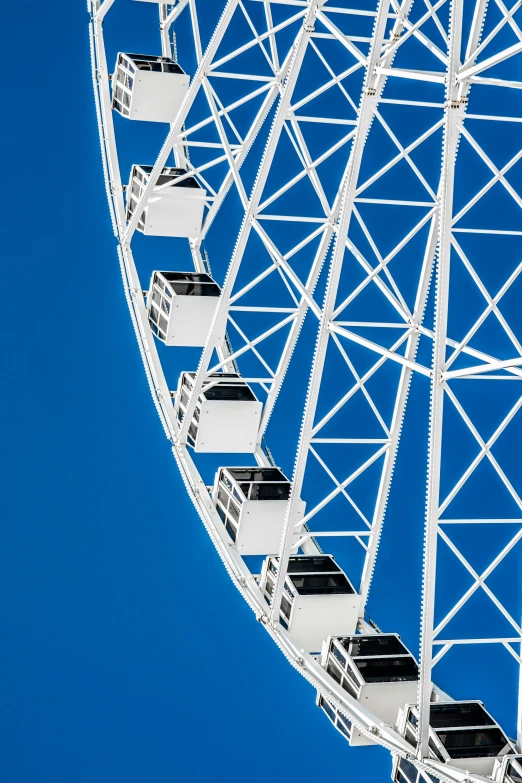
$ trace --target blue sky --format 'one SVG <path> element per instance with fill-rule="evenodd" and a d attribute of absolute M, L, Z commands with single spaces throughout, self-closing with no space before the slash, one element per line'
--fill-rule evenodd
<path fill-rule="evenodd" d="M 0 667 L 3 682 L 0 716 L 0 777 L 8 783 L 81 783 L 195 781 L 297 779 L 304 782 L 339 775 L 345 780 L 379 782 L 389 779 L 389 756 L 379 748 L 350 750 L 314 705 L 314 693 L 284 660 L 231 584 L 183 489 L 150 396 L 125 303 L 104 190 L 90 75 L 87 18 L 84 4 L 59 1 L 49 15 L 41 3 L 31 2 L 32 33 L 25 56 L 19 14 L 11 3 L 4 8 L 6 62 L 17 76 L 4 82 L 4 101 L 12 113 L 5 132 L 6 171 L 14 172 L 12 194 L 2 209 L 2 234 L 6 281 L 2 410 L 4 437 L 10 444 L 4 459 L 4 521 L 0 535 Z M 414 643 L 417 628 L 412 620 L 396 628 L 404 606 L 417 600 L 395 568 L 396 550 L 392 542 L 383 555 L 374 614 Z M 422 463 L 418 458 L 408 475 L 398 474 L 397 509 L 402 509 L 401 497 L 423 506 Z M 419 587 L 422 525 L 417 524 L 401 547 L 415 557 L 410 580 Z M 420 385 L 413 405 L 425 406 L 427 387 Z M 415 418 L 404 430 L 415 448 Z"/>
<path fill-rule="evenodd" d="M 381 751 L 348 753 L 344 742 L 314 706 L 314 693 L 284 661 L 229 581 L 183 489 L 151 400 L 125 303 L 104 191 L 90 76 L 87 17 L 84 4 L 61 1 L 50 15 L 39 2 L 30 9 L 36 38 L 23 58 L 18 13 L 11 4 L 4 9 L 6 59 L 17 72 L 4 86 L 4 99 L 13 114 L 3 130 L 6 158 L 20 169 L 2 215 L 3 256 L 10 294 L 5 299 L 2 436 L 11 444 L 3 456 L 4 510 L 0 536 L 0 668 L 3 680 L 0 714 L 0 777 L 7 783 L 114 783 L 165 783 L 172 780 L 213 782 L 231 778 L 257 783 L 290 775 L 305 782 L 340 772 L 359 780 L 366 762 L 372 765 L 371 781 L 388 779 L 388 756 Z"/>

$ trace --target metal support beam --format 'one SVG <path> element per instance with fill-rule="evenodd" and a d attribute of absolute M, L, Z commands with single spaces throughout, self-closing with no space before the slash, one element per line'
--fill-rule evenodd
<path fill-rule="evenodd" d="M 429 721 L 430 702 L 433 685 L 432 680 L 433 632 L 436 577 L 437 540 L 440 499 L 439 495 L 440 481 L 444 391 L 443 374 L 446 350 L 452 224 L 455 162 L 459 136 L 459 124 L 463 119 L 465 103 L 459 101 L 457 81 L 461 49 L 463 0 L 452 0 L 449 36 L 449 61 L 448 65 L 440 198 L 440 211 L 438 241 L 438 256 L 436 276 L 436 310 L 431 383 L 431 415 L 429 439 L 427 498 L 421 636 L 419 695 L 419 737 L 418 758 L 428 757 Z"/>

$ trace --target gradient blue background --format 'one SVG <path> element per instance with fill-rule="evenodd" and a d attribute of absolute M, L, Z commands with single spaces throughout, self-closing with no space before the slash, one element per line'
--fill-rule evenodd
<path fill-rule="evenodd" d="M 28 41 L 22 34 L 19 10 L 11 3 L 4 6 L 4 63 L 12 72 L 3 85 L 3 105 L 10 105 L 9 121 L 4 126 L 4 187 L 11 189 L 2 209 L 4 280 L 3 441 L 10 441 L 3 460 L 3 519 L 0 536 L 0 706 L 0 780 L 6 783 L 162 783 L 166 781 L 315 781 L 321 779 L 379 783 L 389 778 L 390 758 L 381 748 L 350 750 L 314 705 L 314 693 L 282 657 L 231 584 L 183 489 L 150 396 L 125 303 L 104 191 L 89 64 L 87 15 L 83 1 L 60 0 L 49 10 L 34 0 L 23 7 L 32 24 Z M 396 568 L 393 547 L 382 555 L 380 576 L 390 631 L 402 607 L 386 604 L 404 582 Z M 413 463 L 408 477 L 397 476 L 398 489 L 423 502 L 423 461 Z M 408 574 L 408 594 L 400 600 L 418 605 L 419 556 Z M 421 524 L 402 545 L 402 552 L 420 552 Z M 400 627 L 407 640 L 414 643 L 417 627 Z M 414 398 L 425 405 L 427 387 Z"/>

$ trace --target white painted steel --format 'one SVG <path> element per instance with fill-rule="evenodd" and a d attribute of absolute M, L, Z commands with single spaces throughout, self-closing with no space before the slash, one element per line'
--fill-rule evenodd
<path fill-rule="evenodd" d="M 472 652 L 491 644 L 521 668 L 522 606 L 515 610 L 487 582 L 520 548 L 522 537 L 522 490 L 496 449 L 500 439 L 516 429 L 522 396 L 499 411 L 495 428 L 485 436 L 461 395 L 463 386 L 480 397 L 481 386 L 462 382 L 489 380 L 485 387 L 518 388 L 501 382 L 522 380 L 522 329 L 505 304 L 516 290 L 522 263 L 512 265 L 494 292 L 465 242 L 468 237 L 498 242 L 522 236 L 519 224 L 506 207 L 502 226 L 473 221 L 474 209 L 500 190 L 518 211 L 522 204 L 516 173 L 522 150 L 496 157 L 502 143 L 499 128 L 522 120 L 508 105 L 522 84 L 514 79 L 522 54 L 521 1 L 509 8 L 495 0 L 496 17 L 489 23 L 487 0 L 424 2 L 382 0 L 376 5 L 324 0 L 229 0 L 206 48 L 199 32 L 203 0 L 158 3 L 162 55 L 176 55 L 176 24 L 189 22 L 197 70 L 177 111 L 131 220 L 127 223 L 113 120 L 102 20 L 120 5 L 114 0 L 90 1 L 93 79 L 105 180 L 125 291 L 152 395 L 188 492 L 233 581 L 287 658 L 334 708 L 353 723 L 354 739 L 381 744 L 396 757 L 407 758 L 416 768 L 450 781 L 484 780 L 477 770 L 469 772 L 429 757 L 427 712 L 435 691 L 431 670 L 463 645 Z M 318 650 L 325 635 L 373 629 L 365 617 L 412 379 L 432 385 L 421 634 L 420 739 L 416 752 L 395 726 L 346 693 L 305 649 Z M 290 498 L 279 544 L 279 577 L 271 608 L 240 554 L 272 546 L 281 526 L 280 512 L 269 543 L 260 543 L 254 531 L 246 546 L 234 548 L 187 447 L 189 426 L 208 374 L 250 363 L 244 380 L 256 385 L 255 414 L 201 411 L 196 451 L 249 451 L 260 466 L 271 462 L 262 442 L 289 380 L 293 354 L 308 337 L 307 321 L 318 327 L 309 377 L 301 377 L 301 391 L 307 391 Z M 176 207 L 149 232 L 187 237 L 196 271 L 206 271 L 205 238 L 226 229 L 219 212 L 232 185 L 244 215 L 215 314 L 204 313 L 206 340 L 185 418 L 179 422 L 179 391 L 174 402 L 151 331 L 142 286 L 131 245 L 143 207 L 169 202 L 168 186 L 156 182 L 172 151 L 176 164 L 199 182 L 198 214 L 189 220 Z M 341 608 L 347 626 L 330 628 L 334 604 L 309 595 L 310 619 L 287 632 L 277 621 L 288 559 L 296 550 L 296 540 L 306 553 L 318 553 L 320 542 L 351 541 L 362 548 L 363 562 L 354 596 L 329 596 L 352 603 Z M 489 467 L 516 511 L 483 516 L 451 509 L 483 464 Z M 475 444 L 475 456 L 440 497 L 450 409 Z M 449 266 L 461 265 L 484 303 L 462 334 L 452 334 L 456 283 Z M 504 633 L 450 631 L 477 594 L 485 595 L 508 627 Z M 451 552 L 472 584 L 439 618 L 436 603 L 450 577 L 440 567 L 440 549 Z M 479 568 L 471 562 L 459 530 L 471 540 L 477 527 L 511 531 L 500 548 L 492 547 L 488 565 Z M 489 175 L 455 207 L 461 155 L 470 153 Z M 332 426 L 360 398 L 376 421 L 374 429 L 363 434 Z M 409 217 L 401 235 L 386 248 L 373 216 L 400 214 Z M 313 466 L 329 477 L 331 492 L 304 507 Z M 328 374 L 333 350 L 347 374 L 326 408 L 321 402 L 331 383 Z M 379 478 L 369 512 L 353 490 L 360 479 L 377 470 Z M 431 117 L 405 142 L 389 117 Z M 410 292 L 400 272 L 400 262 L 413 246 L 421 248 Z M 418 152 L 438 146 L 442 170 L 438 182 L 427 173 Z M 299 166 L 273 184 L 285 143 L 295 156 Z M 373 386 L 390 367 L 396 370 L 388 390 L 389 414 Z M 304 91 L 301 77 L 312 56 L 324 81 Z M 259 156 L 258 173 L 250 193 L 241 170 L 249 155 Z M 510 348 L 479 339 L 484 325 L 493 321 Z M 378 132 L 391 150 L 381 163 L 368 167 Z M 252 38 L 231 44 L 227 34 L 239 16 Z M 340 183 L 333 194 L 324 170 L 336 160 Z M 238 98 L 226 98 L 219 85 L 241 83 L 246 91 Z M 234 112 L 253 106 L 248 127 L 239 132 Z M 468 113 L 468 102 L 490 90 L 502 91 Z M 431 279 L 437 292 L 435 324 L 428 323 Z M 323 129 L 323 149 L 311 142 L 310 128 Z M 340 499 L 356 522 L 349 523 L 334 510 Z M 522 692 L 518 694 L 518 751 L 522 740 Z M 337 463 L 340 448 L 352 467 L 343 476 Z M 398 193 L 398 171 L 411 176 L 408 187 Z M 490 127 L 491 143 L 485 144 L 476 124 Z M 431 363 L 419 348 L 429 343 L 434 347 Z M 283 248 L 277 225 L 287 228 L 288 244 Z M 267 140 L 262 156 L 255 145 L 260 133 Z M 369 359 L 363 370 L 357 369 L 360 351 Z M 263 66 L 244 65 L 254 52 Z M 329 276 L 323 291 L 319 283 L 326 266 Z M 313 101 L 330 98 L 317 112 Z M 277 351 L 268 349 L 274 338 L 281 339 Z M 309 197 L 296 196 L 306 184 Z"/>

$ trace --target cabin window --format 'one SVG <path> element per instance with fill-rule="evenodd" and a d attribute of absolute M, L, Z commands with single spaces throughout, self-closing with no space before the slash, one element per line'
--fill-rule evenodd
<path fill-rule="evenodd" d="M 345 665 L 346 666 L 347 661 L 345 657 L 340 651 L 336 645 L 332 643 L 332 647 L 331 650 L 333 654 L 342 665 L 344 669 Z"/>
<path fill-rule="evenodd" d="M 335 724 L 336 718 L 336 714 L 333 708 L 332 707 L 326 700 L 322 699 L 322 701 L 321 705 L 323 709 L 333 723 Z"/>
<path fill-rule="evenodd" d="M 506 783 L 522 783 L 522 756 L 517 762 L 513 761 L 508 763 L 506 770 Z"/>
<path fill-rule="evenodd" d="M 369 683 L 376 682 L 389 682 L 416 681 L 418 678 L 418 669 L 417 664 L 412 657 L 389 658 L 356 659 L 356 664 L 365 681 Z"/>
<path fill-rule="evenodd" d="M 499 728 L 488 728 L 486 729 L 476 730 L 472 729 L 466 730 L 459 730 L 444 732 L 437 732 L 437 735 L 448 754 L 453 759 L 477 757 L 489 757 L 498 756 L 506 744 L 506 739 L 502 732 Z"/>
<path fill-rule="evenodd" d="M 401 758 L 399 762 L 399 772 L 403 775 L 405 780 L 409 783 L 417 783 L 417 775 L 418 777 L 417 769 L 408 759 Z"/>
<path fill-rule="evenodd" d="M 342 572 L 337 574 L 321 575 L 300 575 L 292 574 L 292 581 L 294 586 L 300 595 L 335 594 L 349 594 L 355 592 Z"/>
<path fill-rule="evenodd" d="M 331 660 L 327 666 L 327 672 L 338 684 L 342 684 L 342 676 L 337 667 Z"/>
<path fill-rule="evenodd" d="M 286 618 L 289 619 L 290 617 L 291 609 L 291 605 L 289 601 L 283 596 L 281 602 L 281 611 Z"/>
<path fill-rule="evenodd" d="M 469 726 L 488 726 L 495 725 L 494 721 L 486 712 L 481 704 L 477 703 L 466 703 L 460 704 L 457 703 L 453 704 L 435 704 L 430 707 L 430 724 L 434 729 L 441 728 L 457 728 Z"/>

